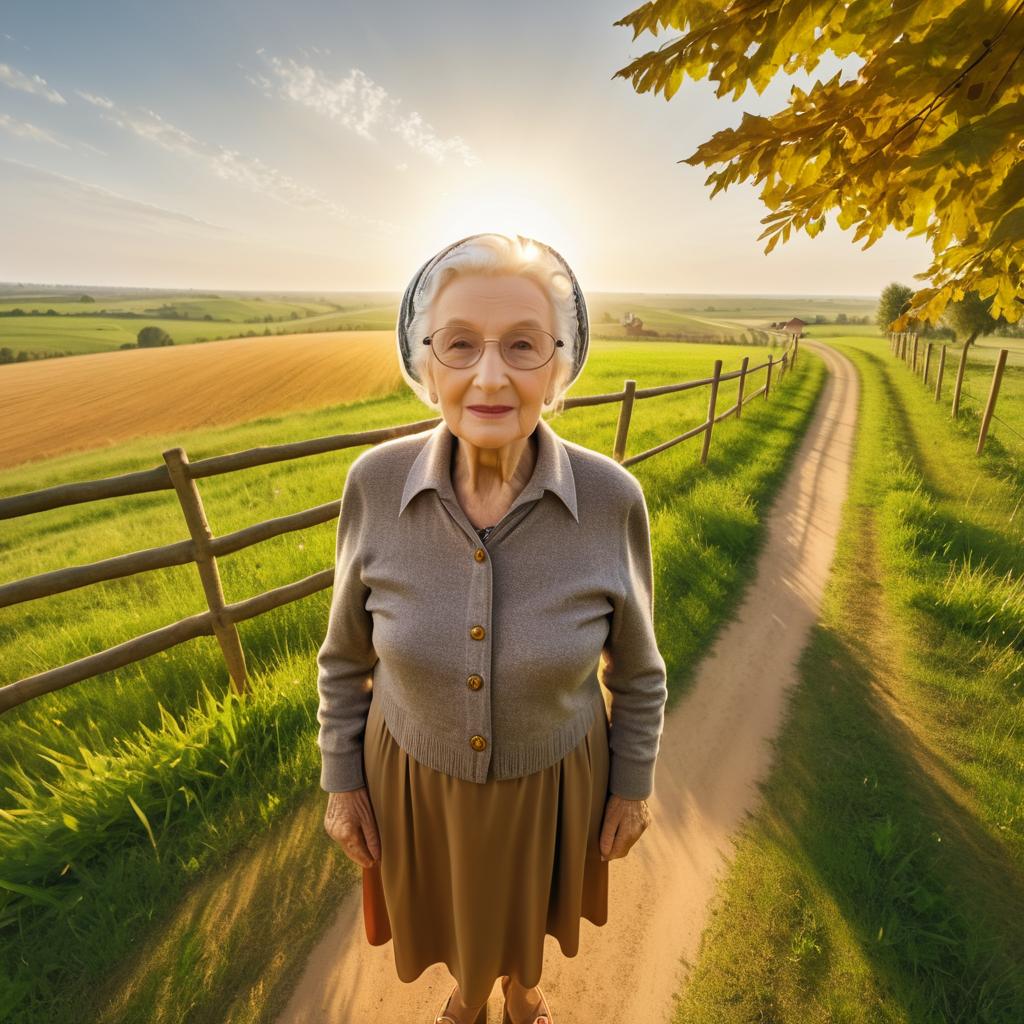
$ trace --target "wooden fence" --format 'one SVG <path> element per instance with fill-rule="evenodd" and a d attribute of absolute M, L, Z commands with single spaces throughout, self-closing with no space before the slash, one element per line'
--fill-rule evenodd
<path fill-rule="evenodd" d="M 934 343 L 928 342 L 923 351 L 920 370 L 918 366 L 919 340 L 917 332 L 889 333 L 890 347 L 893 354 L 902 360 L 915 374 L 919 374 L 924 385 L 928 386 L 928 377 Z M 1008 349 L 999 349 L 995 363 L 988 396 L 983 409 L 976 451 L 977 456 L 982 453 L 992 419 L 995 415 L 995 410 L 1008 353 Z M 951 418 L 958 418 L 964 377 L 970 345 L 966 343 L 962 348 L 952 393 Z M 934 384 L 934 402 L 941 402 L 941 390 L 945 366 L 947 344 L 939 345 L 939 355 Z M 1009 429 L 1013 429 L 1010 425 L 1000 420 Z"/>
<path fill-rule="evenodd" d="M 190 539 L 86 564 L 54 570 L 0 585 L 0 608 L 102 582 L 170 566 L 195 563 L 209 609 L 75 661 L 0 687 L 0 714 L 41 695 L 143 659 L 200 636 L 216 636 L 234 688 L 239 693 L 246 692 L 246 664 L 236 624 L 334 585 L 333 567 L 236 603 L 225 604 L 217 558 L 271 538 L 338 518 L 341 498 L 217 537 L 211 532 L 197 485 L 199 479 L 273 463 L 380 442 L 430 429 L 441 421 L 436 418 L 358 433 L 337 435 L 231 453 L 191 462 L 180 446 L 163 452 L 164 464 L 155 468 L 103 479 L 59 485 L 0 499 L 0 520 L 80 503 L 173 488 L 177 494 Z M 612 455 L 623 466 L 631 466 L 694 436 L 703 435 L 699 463 L 706 466 L 715 424 L 734 414 L 738 419 L 745 404 L 762 394 L 768 399 L 775 367 L 780 379 L 797 359 L 797 340 L 795 336 L 779 358 L 769 354 L 768 361 L 751 368 L 745 356 L 739 370 L 722 374 L 722 360 L 716 360 L 711 377 L 637 390 L 635 380 L 625 380 L 622 391 L 566 399 L 564 409 L 620 402 L 620 408 Z M 636 401 L 703 387 L 710 389 L 706 421 L 649 449 L 630 456 L 625 455 L 632 410 Z M 720 385 L 737 380 L 736 402 L 719 412 Z M 747 376 L 766 368 L 766 382 L 757 391 L 744 395 Z"/>

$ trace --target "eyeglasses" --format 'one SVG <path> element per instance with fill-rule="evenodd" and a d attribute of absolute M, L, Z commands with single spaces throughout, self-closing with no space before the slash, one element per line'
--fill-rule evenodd
<path fill-rule="evenodd" d="M 518 328 L 505 333 L 500 339 L 493 339 L 498 345 L 503 360 L 511 367 L 517 369 L 537 369 L 549 362 L 553 355 L 556 347 L 564 347 L 564 341 L 556 339 L 546 331 L 532 328 Z M 455 369 L 467 368 L 476 364 L 480 360 L 487 342 L 479 331 L 460 326 L 447 326 L 439 329 L 423 339 L 423 345 L 430 345 L 434 354 L 442 364 Z"/>

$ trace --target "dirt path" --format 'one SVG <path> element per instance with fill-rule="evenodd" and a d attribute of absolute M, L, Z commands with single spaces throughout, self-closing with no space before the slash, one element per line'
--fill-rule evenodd
<path fill-rule="evenodd" d="M 826 346 L 803 340 L 825 360 L 829 374 L 817 411 L 778 499 L 768 516 L 766 544 L 735 620 L 725 627 L 702 663 L 692 689 L 667 716 L 651 805 L 654 823 L 626 858 L 611 862 L 609 922 L 601 928 L 582 920 L 580 954 L 565 959 L 555 939 L 548 935 L 542 983 L 557 1024 L 593 1024 L 598 1021 L 641 1021 L 657 1024 L 671 1020 L 675 995 L 685 982 L 698 949 L 710 899 L 732 856 L 731 836 L 759 799 L 758 785 L 772 761 L 770 739 L 777 733 L 798 660 L 814 621 L 832 560 L 852 454 L 858 403 L 858 380 L 851 361 Z M 373 948 L 366 943 L 361 918 L 361 892 L 357 886 L 313 952 L 279 1024 L 347 1024 L 371 1020 L 426 1024 L 452 985 L 446 965 L 434 964 L 413 984 L 402 984 L 394 972 L 392 943 Z M 489 1019 L 500 1020 L 501 988 L 496 984 L 490 1001 Z"/>

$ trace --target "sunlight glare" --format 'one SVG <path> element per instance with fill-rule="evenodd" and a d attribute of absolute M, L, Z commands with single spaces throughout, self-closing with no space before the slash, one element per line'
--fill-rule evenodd
<path fill-rule="evenodd" d="M 444 193 L 434 212 L 432 233 L 455 240 L 476 233 L 493 231 L 508 235 L 518 234 L 554 245 L 553 238 L 562 238 L 562 224 L 538 194 L 524 190 L 521 183 L 498 183 L 491 181 L 476 188 L 471 187 Z"/>

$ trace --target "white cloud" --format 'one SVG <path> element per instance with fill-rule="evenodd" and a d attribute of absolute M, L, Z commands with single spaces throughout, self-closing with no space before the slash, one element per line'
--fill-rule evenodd
<path fill-rule="evenodd" d="M 113 102 L 107 98 L 79 90 L 75 90 L 77 95 L 94 105 L 106 109 L 112 109 L 114 106 Z"/>
<path fill-rule="evenodd" d="M 283 202 L 301 209 L 324 211 L 340 220 L 348 219 L 347 210 L 311 188 L 300 183 L 256 158 L 246 157 L 234 150 L 223 148 L 218 153 L 209 157 L 209 167 L 219 178 L 239 184 L 261 194 L 271 195 Z"/>
<path fill-rule="evenodd" d="M 0 82 L 14 89 L 42 97 L 52 103 L 62 105 L 67 103 L 66 99 L 57 91 L 49 87 L 44 79 L 37 75 L 28 75 L 4 63 L 0 63 Z"/>
<path fill-rule="evenodd" d="M 79 144 L 84 148 L 104 157 L 109 157 L 109 153 L 88 142 L 82 141 Z"/>
<path fill-rule="evenodd" d="M 116 115 L 109 117 L 118 125 L 131 131 L 141 138 L 154 143 L 173 153 L 200 156 L 204 156 L 204 146 L 190 134 L 167 121 L 154 111 L 146 109 L 141 116 L 119 111 Z"/>
<path fill-rule="evenodd" d="M 317 211 L 341 222 L 363 224 L 382 234 L 393 235 L 399 230 L 396 224 L 352 213 L 329 197 L 287 175 L 259 159 L 219 145 L 209 145 L 173 124 L 151 109 L 133 112 L 104 97 L 79 92 L 80 96 L 103 111 L 101 116 L 138 137 L 171 152 L 197 161 L 218 178 L 241 186 L 259 195 L 266 196 L 291 207 L 305 211 Z"/>
<path fill-rule="evenodd" d="M 91 210 L 129 223 L 133 221 L 151 226 L 155 223 L 168 222 L 209 231 L 234 234 L 230 229 L 211 223 L 181 212 L 131 198 L 101 186 L 14 159 L 0 157 L 0 177 L 18 185 L 10 191 L 13 195 L 31 186 L 37 188 L 45 187 L 48 191 L 42 194 L 51 199 L 68 199 L 87 200 Z M 54 208 L 62 208 L 59 203 L 53 203 Z"/>
<path fill-rule="evenodd" d="M 390 96 L 385 88 L 375 83 L 358 68 L 354 68 L 343 78 L 332 78 L 310 65 L 270 57 L 265 58 L 277 80 L 278 94 L 313 110 L 370 141 L 376 141 L 374 131 L 392 132 L 411 148 L 440 164 L 451 155 L 470 167 L 480 160 L 460 135 L 443 139 L 417 111 L 400 112 L 401 100 Z M 264 90 L 268 95 L 273 94 L 272 84 L 265 76 L 259 75 L 257 80 L 247 75 L 248 80 Z M 256 54 L 263 55 L 262 47 Z"/>
<path fill-rule="evenodd" d="M 21 137 L 44 142 L 66 149 L 70 148 L 67 144 L 61 141 L 46 130 L 30 123 L 18 120 L 4 113 L 0 113 L 0 127 L 6 130 L 11 134 Z"/>

